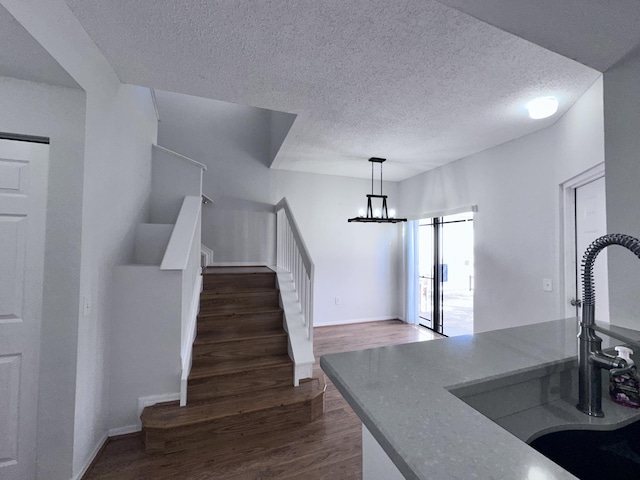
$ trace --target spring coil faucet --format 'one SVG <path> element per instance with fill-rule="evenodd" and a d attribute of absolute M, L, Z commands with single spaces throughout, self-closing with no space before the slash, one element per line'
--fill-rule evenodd
<path fill-rule="evenodd" d="M 625 247 L 640 258 L 640 240 L 632 236 L 621 234 L 607 234 L 593 241 L 586 250 L 582 262 L 582 285 L 583 289 L 582 312 L 582 320 L 580 324 L 578 361 L 579 365 L 579 401 L 576 407 L 581 411 L 591 416 L 600 417 L 604 416 L 602 409 L 602 400 L 601 369 L 614 370 L 617 374 L 626 373 L 627 363 L 622 358 L 609 355 L 602 352 L 601 347 L 602 339 L 596 335 L 596 331 L 606 334 L 615 338 L 617 335 L 595 324 L 595 291 L 593 279 L 593 269 L 595 260 L 599 252 L 611 245 L 619 245 Z"/>

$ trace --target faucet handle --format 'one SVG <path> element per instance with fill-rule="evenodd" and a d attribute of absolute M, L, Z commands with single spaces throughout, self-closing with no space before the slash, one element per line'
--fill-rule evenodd
<path fill-rule="evenodd" d="M 618 376 L 631 373 L 635 375 L 637 369 L 634 363 L 629 364 L 623 359 L 617 356 L 616 360 L 619 360 L 619 367 L 614 368 L 610 369 L 610 376 Z"/>

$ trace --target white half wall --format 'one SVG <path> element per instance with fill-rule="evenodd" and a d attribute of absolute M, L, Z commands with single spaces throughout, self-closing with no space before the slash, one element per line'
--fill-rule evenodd
<path fill-rule="evenodd" d="M 607 229 L 609 233 L 622 233 L 640 238 L 640 217 L 638 210 L 640 202 L 640 48 L 604 73 L 605 122 Z M 640 286 L 640 263 L 632 253 L 621 247 L 614 246 L 607 249 L 609 273 L 610 319 L 613 324 L 635 329 L 640 329 L 640 297 L 638 293 Z"/>
<path fill-rule="evenodd" d="M 545 129 L 428 172 L 400 183 L 401 212 L 409 214 L 443 211 L 476 204 L 479 211 L 474 215 L 475 269 L 474 319 L 476 332 L 553 320 L 563 316 L 561 292 L 561 264 L 560 183 L 604 161 L 602 79 L 598 79 L 568 112 L 553 125 Z M 543 277 L 552 279 L 553 292 L 545 292 L 542 288 Z"/>
<path fill-rule="evenodd" d="M 154 395 L 177 394 L 180 390 L 181 360 L 180 356 L 182 283 L 182 271 L 161 271 L 158 266 L 124 265 L 114 268 L 114 298 L 119 299 L 114 304 L 112 310 L 113 331 L 110 352 L 111 364 L 109 396 L 109 429 L 116 429 L 138 424 L 138 398 Z"/>

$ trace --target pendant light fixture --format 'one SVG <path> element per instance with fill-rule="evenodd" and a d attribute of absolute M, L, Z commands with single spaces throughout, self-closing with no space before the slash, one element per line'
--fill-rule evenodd
<path fill-rule="evenodd" d="M 389 216 L 387 205 L 387 196 L 382 194 L 382 163 L 386 161 L 386 159 L 375 157 L 373 157 L 368 160 L 371 164 L 372 171 L 371 182 L 372 187 L 371 194 L 367 194 L 367 205 L 366 216 L 363 215 L 364 212 L 358 216 L 353 218 L 349 218 L 347 222 L 374 223 L 396 223 L 408 221 L 406 218 L 396 218 L 392 210 L 392 215 Z M 374 194 L 374 164 L 380 164 L 380 194 Z M 372 206 L 372 198 L 378 199 L 382 199 L 382 207 L 380 210 L 376 209 L 374 213 Z"/>

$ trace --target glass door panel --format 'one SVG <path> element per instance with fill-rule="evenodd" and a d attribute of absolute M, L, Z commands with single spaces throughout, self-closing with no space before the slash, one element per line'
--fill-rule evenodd
<path fill-rule="evenodd" d="M 442 269 L 441 287 L 442 295 L 442 333 L 448 336 L 453 336 L 473 333 L 473 223 L 469 220 L 469 213 L 462 215 L 453 215 L 444 217 L 441 227 L 442 239 L 441 257 Z"/>
<path fill-rule="evenodd" d="M 453 336 L 473 333 L 473 285 L 474 279 L 473 240 L 473 213 L 466 213 L 421 220 L 419 226 L 419 316 L 420 324 L 444 335 Z"/>

